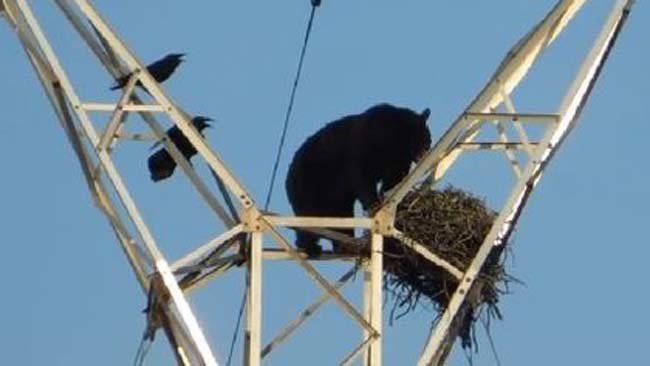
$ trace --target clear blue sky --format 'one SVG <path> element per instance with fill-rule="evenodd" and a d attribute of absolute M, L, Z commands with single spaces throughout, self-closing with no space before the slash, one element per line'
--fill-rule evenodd
<path fill-rule="evenodd" d="M 650 297 L 647 293 L 650 209 L 650 174 L 646 171 L 647 139 L 650 134 L 649 9 L 647 1 L 639 1 L 579 124 L 548 169 L 528 205 L 515 236 L 510 271 L 526 283 L 501 301 L 504 321 L 493 325 L 493 334 L 503 365 L 649 365 L 648 340 Z M 2 299 L 0 309 L 2 365 L 131 365 L 143 329 L 145 301 L 105 220 L 92 203 L 75 158 L 12 30 L 1 24 L 0 151 L 3 161 L 0 218 L 2 229 Z M 357 112 L 383 100 L 417 109 L 432 108 L 431 133 L 438 137 L 485 83 L 507 51 L 556 1 L 351 1 L 325 1 L 318 14 L 272 209 L 290 213 L 282 185 L 290 156 L 307 136 L 326 122 L 344 114 Z M 188 52 L 188 61 L 165 86 L 171 96 L 192 113 L 210 115 L 219 121 L 206 135 L 258 202 L 263 200 L 309 9 L 307 0 L 264 2 L 187 2 L 167 0 L 105 1 L 95 3 L 131 48 L 146 62 L 170 52 Z M 181 175 L 159 185 L 149 182 L 145 166 L 149 145 L 125 142 L 115 157 L 157 239 L 171 260 L 223 230 Z M 513 98 L 520 111 L 554 111 L 614 1 L 591 0 Z M 350 320 L 331 304 L 267 360 L 269 365 L 332 365 L 361 337 Z M 112 82 L 50 2 L 34 1 L 35 9 L 80 94 L 89 101 L 114 100 L 118 95 L 107 91 Z M 319 292 L 300 270 L 290 263 L 270 263 L 266 266 L 264 332 L 266 341 Z M 236 270 L 192 296 L 193 306 L 221 360 L 225 357 L 242 291 L 243 271 Z M 484 196 L 492 206 L 499 204 L 512 183 L 502 156 L 489 159 L 464 158 L 451 172 L 449 182 Z M 414 364 L 433 315 L 425 308 L 386 328 L 385 365 Z M 172 365 L 167 345 L 161 334 L 147 359 L 149 365 Z M 474 357 L 475 365 L 495 365 L 484 333 L 479 331 L 480 353 Z M 347 292 L 356 302 L 360 279 Z M 142 121 L 132 117 L 129 127 L 141 130 Z M 332 267 L 323 271 L 336 276 L 346 268 Z M 465 364 L 462 353 L 456 352 L 452 364 Z M 197 163 L 200 173 L 207 176 L 204 164 Z"/>

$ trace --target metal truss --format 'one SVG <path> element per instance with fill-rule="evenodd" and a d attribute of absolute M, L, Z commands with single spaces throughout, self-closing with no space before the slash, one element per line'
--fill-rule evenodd
<path fill-rule="evenodd" d="M 444 364 L 457 336 L 457 319 L 469 302 L 477 301 L 479 291 L 474 284 L 485 260 L 493 250 L 507 241 L 526 202 L 548 163 L 576 122 L 613 45 L 633 4 L 634 0 L 618 0 L 556 113 L 518 113 L 510 96 L 547 47 L 552 43 L 587 0 L 561 0 L 542 21 L 520 40 L 508 54 L 490 81 L 410 174 L 387 196 L 379 209 L 370 218 L 287 217 L 261 211 L 244 187 L 192 125 L 189 117 L 152 77 L 136 56 L 116 34 L 88 0 L 54 0 L 59 9 L 112 76 L 132 75 L 118 100 L 103 102 L 85 101 L 77 93 L 26 0 L 0 0 L 0 12 L 14 29 L 77 156 L 93 199 L 108 220 L 143 290 L 153 299 L 148 318 L 150 332 L 163 328 L 179 365 L 218 365 L 187 300 L 189 293 L 241 263 L 246 263 L 248 299 L 245 342 L 245 364 L 254 366 L 280 345 L 327 301 L 332 300 L 360 327 L 362 339 L 342 360 L 342 364 L 351 364 L 362 357 L 363 365 L 382 365 L 382 312 L 383 238 L 396 238 L 461 281 L 448 307 L 432 331 L 417 365 Z M 471 265 L 463 272 L 393 227 L 396 206 L 417 183 L 434 187 L 463 152 L 503 152 L 517 179 L 509 197 Z M 226 226 L 226 231 L 171 264 L 166 260 L 111 156 L 122 139 L 160 140 L 214 214 Z M 262 263 L 271 260 L 292 260 L 303 270 L 324 292 L 292 322 L 266 345 L 262 347 Z M 356 240 L 331 230 L 335 228 L 361 228 L 371 232 L 369 255 L 344 255 L 326 252 L 317 260 L 353 262 L 352 268 L 334 284 L 324 277 L 304 254 L 297 251 L 280 232 L 280 228 L 300 228 L 350 243 Z M 165 138 L 164 130 L 155 118 L 164 114 L 185 134 L 212 171 L 223 196 L 216 197 L 175 146 Z M 359 310 L 339 292 L 359 269 L 364 272 L 363 307 Z M 133 113 L 139 114 L 151 130 L 151 136 L 126 132 L 125 121 Z M 495 126 L 499 141 L 474 141 L 486 126 Z M 531 140 L 526 127 L 529 123 L 545 126 L 545 133 L 539 141 Z M 100 131 L 89 112 L 109 113 L 109 123 Z M 139 81 L 149 91 L 152 101 L 145 103 L 137 94 L 136 85 Z M 263 248 L 264 236 L 276 244 L 278 248 Z M 518 137 L 511 140 L 506 133 L 511 124 Z"/>

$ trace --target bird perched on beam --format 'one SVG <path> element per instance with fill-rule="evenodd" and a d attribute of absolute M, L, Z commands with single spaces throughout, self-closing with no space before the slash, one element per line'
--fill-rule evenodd
<path fill-rule="evenodd" d="M 149 73 L 157 82 L 162 83 L 170 77 L 176 69 L 184 60 L 185 53 L 172 53 L 159 60 L 156 61 L 147 66 L 147 70 Z M 123 88 L 128 82 L 132 75 L 132 73 L 123 76 L 116 80 L 116 84 L 110 90 L 115 90 Z M 146 90 L 139 80 L 136 84 Z"/>
<path fill-rule="evenodd" d="M 151 180 L 155 182 L 168 178 L 172 175 L 176 167 L 176 163 L 166 148 L 162 148 L 150 156 L 148 160 L 148 164 Z M 177 126 L 174 126 L 167 130 L 166 135 L 188 161 L 197 153 L 197 150 Z M 207 117 L 197 116 L 192 119 L 192 123 L 199 133 L 203 136 L 202 130 L 211 126 L 208 122 L 213 120 Z M 152 147 L 152 149 L 159 145 L 160 141 Z"/>

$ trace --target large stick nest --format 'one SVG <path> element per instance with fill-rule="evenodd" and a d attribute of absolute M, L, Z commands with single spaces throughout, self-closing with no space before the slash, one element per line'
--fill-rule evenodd
<path fill-rule="evenodd" d="M 467 269 L 491 228 L 497 214 L 485 206 L 484 202 L 461 190 L 449 187 L 441 191 L 425 189 L 414 191 L 408 194 L 398 207 L 396 214 L 395 227 L 409 239 L 418 243 L 463 272 Z M 395 239 L 386 239 L 384 247 L 385 288 L 394 295 L 390 321 L 396 319 L 413 310 L 419 305 L 432 305 L 439 315 L 445 310 L 458 284 L 458 280 L 444 269 L 421 256 L 410 247 Z M 505 293 L 512 278 L 505 272 L 502 255 L 505 243 L 492 251 L 475 283 L 475 295 L 473 301 L 463 307 L 456 324 L 464 348 L 471 348 L 476 345 L 473 335 L 473 324 L 483 316 L 488 325 L 492 318 L 502 318 L 497 306 L 499 295 Z"/>

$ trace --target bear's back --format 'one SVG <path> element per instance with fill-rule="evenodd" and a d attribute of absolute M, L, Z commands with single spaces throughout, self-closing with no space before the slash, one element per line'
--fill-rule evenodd
<path fill-rule="evenodd" d="M 341 159 L 345 159 L 349 154 L 350 146 L 353 142 L 354 136 L 359 134 L 355 132 L 360 124 L 359 115 L 349 115 L 327 124 L 315 133 L 306 139 L 296 153 L 293 161 L 291 165 L 307 163 L 310 165 L 328 165 L 332 163 L 342 164 Z"/>
<path fill-rule="evenodd" d="M 429 138 L 429 132 L 419 115 L 411 110 L 383 103 L 374 106 L 359 114 L 345 116 L 327 124 L 311 136 L 307 138 L 295 154 L 289 169 L 288 183 L 317 184 L 333 175 L 347 174 L 351 170 L 365 169 L 374 176 L 379 175 L 393 164 L 401 164 L 414 158 L 413 151 L 419 140 Z"/>
<path fill-rule="evenodd" d="M 359 135 L 357 139 L 358 151 L 366 155 L 362 160 L 389 160 L 412 160 L 414 151 L 419 150 L 421 145 L 430 143 L 430 135 L 425 123 L 417 113 L 409 109 L 386 104 L 380 104 L 370 108 L 365 112 L 362 122 L 357 130 Z"/>

